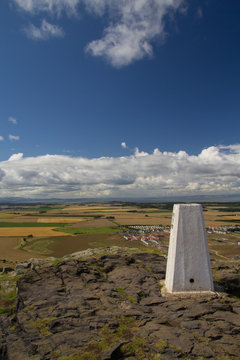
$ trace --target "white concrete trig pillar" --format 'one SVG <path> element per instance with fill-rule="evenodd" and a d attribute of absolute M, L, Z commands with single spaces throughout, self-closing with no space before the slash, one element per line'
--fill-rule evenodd
<path fill-rule="evenodd" d="M 175 204 L 173 210 L 169 247 L 167 263 L 165 286 L 167 291 L 172 293 L 179 292 L 205 292 L 214 291 L 212 275 L 207 241 L 203 214 L 201 205 L 197 204 Z"/>

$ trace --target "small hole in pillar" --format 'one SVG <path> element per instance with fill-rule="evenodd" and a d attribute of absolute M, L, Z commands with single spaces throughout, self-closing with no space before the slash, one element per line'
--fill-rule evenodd
<path fill-rule="evenodd" d="M 192 278 L 191 277 L 189 281 L 191 282 L 189 283 L 194 283 L 194 279 Z"/>

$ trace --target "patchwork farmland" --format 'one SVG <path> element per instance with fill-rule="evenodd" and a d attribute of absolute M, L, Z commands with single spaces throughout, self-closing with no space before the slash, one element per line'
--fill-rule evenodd
<path fill-rule="evenodd" d="M 134 237 L 123 237 L 129 227 L 136 225 L 150 226 L 155 225 L 160 225 L 164 228 L 171 224 L 172 204 L 166 203 L 162 204 L 120 203 L 104 202 L 99 203 L 64 204 L 58 205 L 4 205 L 0 206 L 0 260 L 17 262 L 33 257 L 39 257 L 52 256 L 59 257 L 91 247 L 99 247 L 115 245 L 119 246 L 138 247 L 150 251 L 141 241 L 134 241 Z M 240 204 L 203 204 L 206 227 L 219 228 L 223 226 L 230 226 L 234 227 L 240 225 Z M 208 234 L 209 246 L 212 258 L 236 258 L 240 256 L 240 233 L 236 231 L 223 235 L 214 231 Z M 169 234 L 166 230 L 161 236 L 161 241 L 165 248 L 166 255 Z"/>

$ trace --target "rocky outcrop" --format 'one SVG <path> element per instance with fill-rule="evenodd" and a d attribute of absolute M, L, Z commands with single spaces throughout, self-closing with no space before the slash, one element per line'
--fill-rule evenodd
<path fill-rule="evenodd" d="M 71 360 L 162 359 L 239 359 L 240 349 L 240 300 L 224 294 L 215 294 L 203 297 L 183 298 L 165 298 L 161 293 L 160 280 L 165 278 L 166 259 L 156 254 L 120 252 L 116 251 L 99 257 L 80 259 L 80 254 L 58 261 L 52 259 L 53 265 L 49 262 L 22 267 L 22 276 L 18 281 L 18 292 L 15 313 L 1 315 L 0 340 L 0 360 Z"/>

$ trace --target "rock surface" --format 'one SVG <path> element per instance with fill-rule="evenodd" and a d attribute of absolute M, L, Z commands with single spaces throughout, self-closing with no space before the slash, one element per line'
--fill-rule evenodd
<path fill-rule="evenodd" d="M 0 320 L 0 360 L 72 360 L 163 359 L 208 359 L 223 360 L 240 358 L 240 300 L 226 294 L 187 298 L 181 297 L 166 298 L 161 295 L 160 280 L 165 278 L 166 259 L 155 254 L 143 253 L 128 253 L 123 251 L 94 258 L 79 259 L 80 255 L 52 264 L 37 263 L 33 266 L 18 266 L 24 274 L 18 281 L 18 293 L 15 312 L 10 315 L 2 314 Z M 227 274 L 221 286 L 227 285 Z"/>

